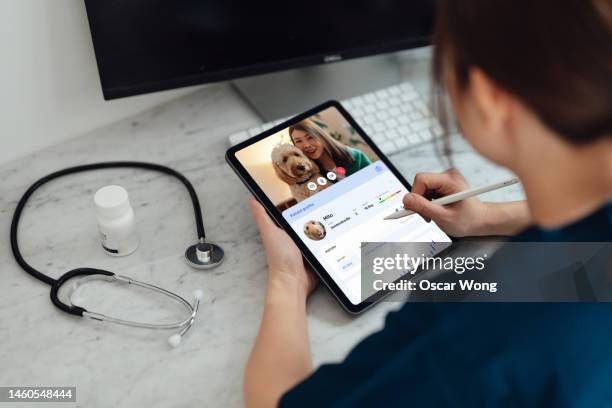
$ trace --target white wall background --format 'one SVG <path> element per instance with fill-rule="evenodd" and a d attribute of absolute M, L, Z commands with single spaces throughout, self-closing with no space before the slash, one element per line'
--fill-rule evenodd
<path fill-rule="evenodd" d="M 144 110 L 192 90 L 186 89 L 105 102 L 102 94 L 83 0 L 0 0 L 0 164 L 11 160 Z"/>

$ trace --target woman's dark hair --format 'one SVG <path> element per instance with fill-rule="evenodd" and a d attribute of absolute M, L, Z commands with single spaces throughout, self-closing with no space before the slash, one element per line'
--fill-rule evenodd
<path fill-rule="evenodd" d="M 337 165 L 343 165 L 355 163 L 355 160 L 346 146 L 334 139 L 329 135 L 314 122 L 308 118 L 289 127 L 288 132 L 293 143 L 293 137 L 292 133 L 295 131 L 301 131 L 317 139 L 323 146 L 326 151 Z"/>
<path fill-rule="evenodd" d="M 477 67 L 501 87 L 514 95 L 536 114 L 545 125 L 569 141 L 577 144 L 593 142 L 603 136 L 612 136 L 612 0 L 439 0 L 438 17 L 434 38 L 435 50 L 433 69 L 437 103 L 442 122 L 446 121 L 445 107 L 441 97 L 444 93 L 444 77 L 447 69 L 452 73 L 460 92 L 468 87 L 470 69 Z"/>

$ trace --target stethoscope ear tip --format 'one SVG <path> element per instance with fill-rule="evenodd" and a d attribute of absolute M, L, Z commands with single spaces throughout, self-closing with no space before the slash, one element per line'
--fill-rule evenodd
<path fill-rule="evenodd" d="M 175 348 L 179 346 L 182 340 L 182 336 L 179 334 L 174 334 L 168 338 L 168 344 L 173 348 Z"/>
<path fill-rule="evenodd" d="M 198 289 L 194 291 L 194 298 L 200 301 L 203 299 L 203 291 L 200 289 Z"/>

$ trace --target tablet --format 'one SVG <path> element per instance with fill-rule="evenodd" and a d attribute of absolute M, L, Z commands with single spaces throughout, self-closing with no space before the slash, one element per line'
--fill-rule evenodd
<path fill-rule="evenodd" d="M 427 222 L 417 215 L 390 221 L 382 220 L 385 216 L 401 209 L 403 196 L 412 188 L 402 176 L 342 106 L 337 101 L 330 101 L 229 149 L 226 155 L 226 160 L 279 226 L 285 230 L 298 246 L 306 260 L 346 310 L 352 313 L 359 313 L 386 295 L 384 290 L 362 297 L 360 259 L 362 242 L 451 242 L 450 238 L 433 222 Z"/>

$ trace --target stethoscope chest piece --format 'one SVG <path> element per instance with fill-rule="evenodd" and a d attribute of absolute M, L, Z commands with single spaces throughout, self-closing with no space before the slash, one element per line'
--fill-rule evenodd
<path fill-rule="evenodd" d="M 224 250 L 218 245 L 206 242 L 200 242 L 187 248 L 185 252 L 185 259 L 188 265 L 196 269 L 200 269 L 204 270 L 213 268 L 221 264 L 224 258 Z"/>

